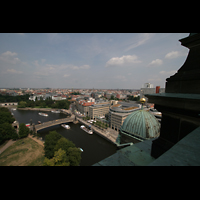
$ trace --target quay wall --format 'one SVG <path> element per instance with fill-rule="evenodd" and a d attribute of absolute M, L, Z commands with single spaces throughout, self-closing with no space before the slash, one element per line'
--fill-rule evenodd
<path fill-rule="evenodd" d="M 51 111 L 56 110 L 58 109 L 46 108 L 32 108 L 29 107 L 25 108 L 16 108 L 19 110 L 26 110 L 39 111 Z"/>
<path fill-rule="evenodd" d="M 45 111 L 49 112 L 59 110 L 61 111 L 61 113 L 69 115 L 70 113 L 71 115 L 71 111 L 63 109 L 62 110 L 58 109 L 48 108 L 33 108 L 27 107 L 25 108 L 16 108 L 19 110 L 23 110 L 38 111 Z"/>
<path fill-rule="evenodd" d="M 96 133 L 110 142 L 116 145 L 119 145 L 116 143 L 116 139 L 112 137 L 109 131 L 103 131 L 99 129 L 93 125 L 92 125 L 81 119 L 77 117 L 77 120 L 82 123 L 86 125 L 87 126 L 91 126 L 91 129 Z"/>

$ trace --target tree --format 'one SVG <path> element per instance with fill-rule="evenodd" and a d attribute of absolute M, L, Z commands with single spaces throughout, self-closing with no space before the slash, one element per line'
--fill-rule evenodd
<path fill-rule="evenodd" d="M 15 120 L 13 116 L 11 115 L 10 111 L 6 108 L 2 108 L 4 107 L 0 108 L 0 124 L 8 122 L 6 123 L 13 123 Z"/>
<path fill-rule="evenodd" d="M 60 134 L 55 131 L 50 131 L 48 135 L 46 135 L 45 140 L 44 146 L 45 156 L 46 157 L 50 159 L 53 158 L 55 150 L 55 147 L 58 141 L 62 136 Z"/>
<path fill-rule="evenodd" d="M 81 158 L 81 153 L 80 149 L 76 148 L 74 143 L 71 141 L 63 137 L 59 139 L 56 145 L 54 150 L 57 151 L 60 149 L 64 150 L 66 152 L 66 156 L 68 157 L 70 164 L 70 166 L 78 166 L 80 164 Z"/>
<path fill-rule="evenodd" d="M 18 105 L 18 108 L 25 108 L 27 103 L 25 102 L 27 101 L 20 101 Z"/>
<path fill-rule="evenodd" d="M 19 137 L 22 138 L 27 137 L 29 133 L 29 128 L 27 127 L 26 126 L 24 123 L 21 123 L 19 126 Z"/>
<path fill-rule="evenodd" d="M 13 126 L 12 128 L 12 125 L 6 122 L 7 123 L 0 124 L 0 144 L 4 142 L 5 140 L 10 139 L 16 140 L 18 137 L 18 136 L 14 128 Z"/>
<path fill-rule="evenodd" d="M 69 151 L 67 150 L 71 147 L 75 147 L 75 144 L 71 141 L 63 137 L 58 140 L 56 146 L 55 144 L 55 149 L 53 150 L 58 151 L 59 148 L 60 150 L 60 148 L 66 151 L 67 152 Z"/>
<path fill-rule="evenodd" d="M 114 96 L 112 94 L 110 100 L 114 100 Z"/>
<path fill-rule="evenodd" d="M 70 147 L 68 150 L 67 155 L 69 159 L 70 165 L 71 166 L 79 166 L 81 159 L 81 152 L 78 148 L 74 147 Z"/>
<path fill-rule="evenodd" d="M 70 164 L 68 157 L 67 159 L 66 151 L 65 151 L 60 148 L 58 151 L 55 151 L 54 156 L 52 159 L 45 158 L 44 161 L 43 166 L 69 166 Z"/>

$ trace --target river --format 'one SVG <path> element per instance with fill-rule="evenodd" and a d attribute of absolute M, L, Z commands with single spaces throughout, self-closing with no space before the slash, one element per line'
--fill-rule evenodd
<path fill-rule="evenodd" d="M 95 132 L 91 135 L 83 131 L 80 127 L 83 124 L 77 123 L 79 124 L 67 123 L 69 124 L 71 128 L 67 130 L 68 129 L 65 129 L 59 125 L 54 127 L 45 129 L 41 131 L 38 131 L 38 132 L 44 141 L 45 140 L 45 136 L 49 133 L 49 131 L 55 130 L 64 137 L 72 141 L 76 146 L 77 147 L 81 147 L 83 150 L 81 157 L 82 157 L 81 161 L 80 166 L 90 166 L 111 155 L 115 153 L 116 151 L 116 146 L 95 133 Z M 48 117 L 46 117 L 38 115 L 39 111 L 18 110 L 12 111 L 14 114 L 15 119 L 20 123 L 30 123 L 31 118 L 33 123 L 38 124 L 38 121 L 44 122 L 62 118 L 64 118 L 67 116 L 65 114 L 59 113 L 43 112 L 48 114 Z"/>

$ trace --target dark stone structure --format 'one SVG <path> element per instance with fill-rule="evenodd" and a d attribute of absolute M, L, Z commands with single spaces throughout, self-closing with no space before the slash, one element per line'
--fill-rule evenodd
<path fill-rule="evenodd" d="M 153 94 L 145 95 L 148 97 L 149 101 L 155 104 L 155 108 L 162 113 L 162 120 L 160 133 L 160 137 L 153 141 L 152 145 L 151 154 L 154 158 L 157 158 L 169 149 L 180 140 L 195 129 L 200 126 L 200 61 L 200 33 L 191 33 L 189 36 L 180 40 L 181 44 L 182 45 L 190 49 L 186 60 L 182 67 L 178 71 L 176 74 L 166 79 L 166 89 L 165 93 L 161 94 Z"/>
<path fill-rule="evenodd" d="M 190 34 L 190 36 L 179 40 L 182 43 L 180 44 L 190 49 L 186 60 L 182 67 L 179 69 L 177 73 L 169 78 L 166 79 L 166 93 L 185 93 L 200 94 L 200 43 L 200 35 L 199 33 L 197 34 Z"/>

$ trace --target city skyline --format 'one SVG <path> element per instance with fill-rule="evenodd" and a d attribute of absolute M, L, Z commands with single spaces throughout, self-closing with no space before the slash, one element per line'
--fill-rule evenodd
<path fill-rule="evenodd" d="M 188 36 L 190 33 L 0 33 L 0 88 L 76 88 L 85 89 L 89 88 L 102 89 L 140 89 L 145 82 L 149 82 L 156 86 L 165 87 L 165 80 L 176 72 L 185 61 L 189 50 L 181 45 L 178 40 Z"/>

